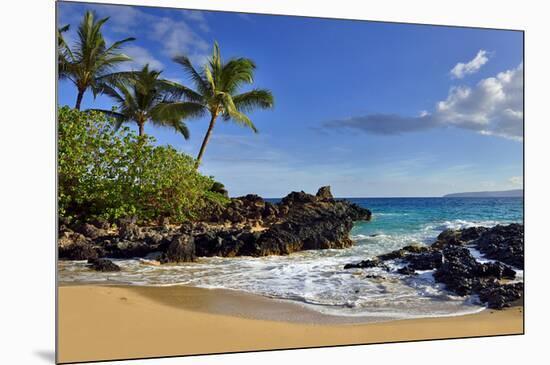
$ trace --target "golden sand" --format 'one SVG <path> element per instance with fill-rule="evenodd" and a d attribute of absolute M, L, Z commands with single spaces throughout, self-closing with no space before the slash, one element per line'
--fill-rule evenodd
<path fill-rule="evenodd" d="M 237 292 L 181 287 L 134 287 L 80 285 L 59 287 L 58 362 L 70 362 L 230 352 L 384 342 L 493 335 L 523 334 L 523 307 L 515 307 L 501 311 L 486 310 L 481 313 L 463 316 L 417 319 L 372 323 L 346 323 L 342 317 L 328 316 L 308 310 L 301 306 Z"/>

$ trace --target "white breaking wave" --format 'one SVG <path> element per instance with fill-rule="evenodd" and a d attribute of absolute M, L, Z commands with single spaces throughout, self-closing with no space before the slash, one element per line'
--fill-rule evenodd
<path fill-rule="evenodd" d="M 443 231 L 447 229 L 462 229 L 474 227 L 478 226 L 485 227 L 493 227 L 503 222 L 491 220 L 483 221 L 477 221 L 455 220 L 452 221 L 446 221 L 439 223 L 435 224 L 429 224 L 425 226 L 425 229 L 439 231 Z"/>
<path fill-rule="evenodd" d="M 392 236 L 380 233 L 378 234 L 372 234 L 368 235 L 360 234 L 352 235 L 351 234 L 350 239 L 354 241 L 367 240 L 378 240 L 384 238 L 388 238 Z"/>
<path fill-rule="evenodd" d="M 234 258 L 202 258 L 199 262 L 165 266 L 149 266 L 138 260 L 113 260 L 123 269 L 119 273 L 98 273 L 88 269 L 85 262 L 60 262 L 60 282 L 93 282 L 107 284 L 153 285 L 158 286 L 181 285 L 238 290 L 273 298 L 294 301 L 325 314 L 334 315 L 395 319 L 463 314 L 480 310 L 480 306 L 475 305 L 467 299 L 450 297 L 442 286 L 435 284 L 429 274 L 405 280 L 399 275 L 386 272 L 378 268 L 369 269 L 343 270 L 345 263 L 360 261 L 368 255 L 375 255 L 374 251 L 362 248 L 355 247 L 347 250 L 333 250 L 304 252 L 282 257 L 276 256 L 257 258 L 244 257 Z"/>

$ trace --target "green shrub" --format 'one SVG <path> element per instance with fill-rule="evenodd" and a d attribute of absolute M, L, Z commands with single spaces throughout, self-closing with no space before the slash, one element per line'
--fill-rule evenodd
<path fill-rule="evenodd" d="M 151 220 L 167 217 L 174 221 L 200 219 L 202 213 L 209 211 L 212 205 L 227 203 L 227 198 L 211 189 L 218 185 L 211 177 L 203 176 L 195 170 L 195 160 L 169 146 L 155 146 L 153 137 L 139 137 L 125 126 L 116 131 L 113 121 L 98 112 L 82 112 L 63 106 L 58 113 L 58 198 L 59 216 L 74 220 L 83 221 L 95 218 L 103 218 L 112 221 L 122 217 L 134 216 L 141 220 Z"/>

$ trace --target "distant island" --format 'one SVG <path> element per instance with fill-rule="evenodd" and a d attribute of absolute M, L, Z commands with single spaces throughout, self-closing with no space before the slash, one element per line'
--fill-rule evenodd
<path fill-rule="evenodd" d="M 468 192 L 448 194 L 443 196 L 444 197 L 458 198 L 461 197 L 519 197 L 523 197 L 524 193 L 523 194 L 523 189 L 513 189 L 515 190 L 497 191 L 492 191 L 472 192 Z"/>

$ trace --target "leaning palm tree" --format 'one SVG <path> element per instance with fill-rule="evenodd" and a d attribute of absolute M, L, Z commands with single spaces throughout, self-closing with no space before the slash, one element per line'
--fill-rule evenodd
<path fill-rule="evenodd" d="M 91 89 L 95 96 L 102 91 L 102 86 L 105 81 L 110 80 L 116 77 L 119 73 L 112 73 L 113 69 L 119 64 L 131 60 L 129 57 L 119 52 L 121 47 L 124 43 L 134 40 L 136 38 L 128 38 L 115 42 L 108 48 L 101 31 L 102 27 L 109 18 L 105 18 L 98 20 L 95 19 L 93 13 L 88 11 L 79 26 L 78 31 L 78 39 L 73 47 L 66 45 L 61 47 L 62 51 L 63 62 L 60 73 L 74 83 L 78 90 L 75 108 L 79 110 L 86 90 Z"/>
<path fill-rule="evenodd" d="M 197 158 L 197 166 L 199 165 L 218 117 L 235 122 L 251 129 L 257 134 L 258 130 L 245 113 L 257 108 L 271 108 L 274 102 L 272 94 L 269 90 L 259 89 L 253 89 L 247 92 L 239 93 L 242 86 L 246 84 L 252 84 L 254 71 L 256 67 L 252 60 L 245 58 L 236 58 L 223 62 L 218 44 L 216 42 L 212 54 L 202 72 L 196 70 L 187 56 L 178 56 L 173 60 L 181 65 L 195 86 L 196 90 L 185 88 L 180 89 L 180 101 L 168 104 L 163 111 L 169 115 L 172 112 L 182 112 L 195 116 L 206 114 L 210 114 L 210 122 L 199 151 Z"/>
<path fill-rule="evenodd" d="M 187 113 L 174 111 L 168 115 L 163 112 L 164 108 L 169 102 L 169 98 L 175 90 L 181 90 L 183 86 L 168 80 L 160 79 L 161 71 L 150 70 L 149 65 L 145 65 L 141 70 L 126 74 L 126 78 L 118 78 L 112 81 L 108 84 L 103 85 L 102 90 L 104 94 L 109 96 L 115 101 L 117 105 L 113 110 L 93 109 L 114 118 L 117 130 L 124 123 L 136 123 L 138 127 L 139 137 L 144 135 L 144 127 L 147 122 L 151 122 L 154 125 L 173 128 L 177 132 L 181 133 L 185 139 L 189 139 L 189 132 L 187 127 L 182 120 L 187 116 Z"/>

